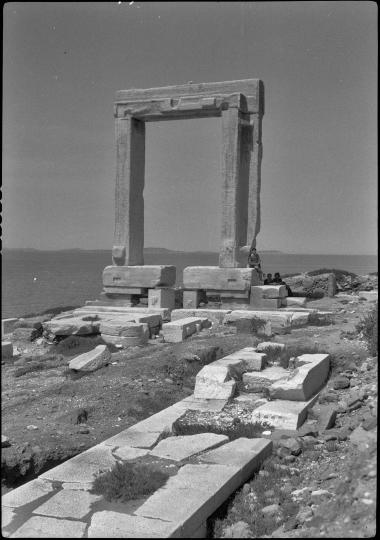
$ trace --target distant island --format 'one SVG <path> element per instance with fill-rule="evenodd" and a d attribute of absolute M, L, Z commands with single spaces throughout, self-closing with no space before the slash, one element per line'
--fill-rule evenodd
<path fill-rule="evenodd" d="M 78 248 L 50 249 L 42 250 L 34 248 L 10 248 L 4 247 L 2 251 L 5 252 L 9 251 L 34 252 L 64 252 L 68 253 L 73 252 L 98 252 L 111 251 L 111 248 L 88 249 Z M 218 254 L 218 251 L 198 250 L 190 250 L 186 251 L 180 250 L 172 250 L 167 248 L 155 247 L 145 247 L 144 252 L 148 254 L 157 254 L 184 253 L 199 253 Z M 285 252 L 277 250 L 259 250 L 260 253 L 280 254 Z"/>

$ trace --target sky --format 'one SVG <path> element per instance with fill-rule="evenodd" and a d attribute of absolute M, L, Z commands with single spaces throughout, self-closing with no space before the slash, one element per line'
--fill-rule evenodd
<path fill-rule="evenodd" d="M 257 251 L 274 249 L 290 253 L 376 254 L 377 241 L 377 5 L 373 2 L 299 2 L 8 2 L 3 9 L 3 247 L 46 249 L 112 249 L 114 224 L 115 144 L 113 106 L 116 90 L 253 78 L 263 79 L 265 89 L 261 205 L 262 211 L 261 230 L 257 239 Z M 145 246 L 190 251 L 219 251 L 221 220 L 221 122 L 220 118 L 147 123 L 145 206 Z"/>

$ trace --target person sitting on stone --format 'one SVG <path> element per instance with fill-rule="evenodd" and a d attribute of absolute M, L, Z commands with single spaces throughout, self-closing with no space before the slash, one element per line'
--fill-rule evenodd
<path fill-rule="evenodd" d="M 264 281 L 264 285 L 268 285 L 272 283 L 273 282 L 272 275 L 271 273 L 268 273 L 266 279 Z"/>
<path fill-rule="evenodd" d="M 253 268 L 258 272 L 260 280 L 261 278 L 262 280 L 263 273 L 261 269 L 261 261 L 259 256 L 256 250 L 257 249 L 253 247 L 250 251 L 248 258 L 248 263 L 247 267 L 252 268 Z"/>
<path fill-rule="evenodd" d="M 288 296 L 293 296 L 293 294 L 290 287 L 283 280 L 280 275 L 280 273 L 276 272 L 273 281 L 273 283 L 275 283 L 278 285 L 283 285 L 286 287 Z"/>

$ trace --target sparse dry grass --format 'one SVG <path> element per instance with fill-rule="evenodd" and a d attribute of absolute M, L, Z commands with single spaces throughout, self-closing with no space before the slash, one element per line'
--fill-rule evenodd
<path fill-rule="evenodd" d="M 117 461 L 115 465 L 111 470 L 97 476 L 93 483 L 91 492 L 95 494 L 101 495 L 108 501 L 114 500 L 124 502 L 142 497 L 152 493 L 164 485 L 170 476 L 150 465 L 126 462 L 122 464 Z"/>

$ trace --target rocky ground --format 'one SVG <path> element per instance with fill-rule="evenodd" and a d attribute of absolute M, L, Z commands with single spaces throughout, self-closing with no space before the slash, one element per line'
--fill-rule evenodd
<path fill-rule="evenodd" d="M 364 341 L 356 329 L 356 325 L 373 304 L 354 297 L 346 299 L 336 297 L 311 301 L 308 306 L 335 311 L 335 324 L 296 329 L 289 335 L 276 336 L 276 341 L 307 346 L 315 345 L 319 351 L 331 353 L 333 366 L 330 379 L 320 398 L 320 405 L 331 405 L 337 412 L 335 427 L 325 430 L 318 419 L 309 418 L 308 423 L 312 428 L 299 437 L 287 432 L 274 440 L 275 450 L 259 475 L 243 487 L 209 524 L 216 536 L 233 537 L 369 537 L 375 534 L 376 486 L 377 385 L 377 358 L 369 355 Z M 257 344 L 257 337 L 246 334 L 236 334 L 234 328 L 219 327 L 205 330 L 181 344 L 166 344 L 154 339 L 147 347 L 135 347 L 122 352 L 113 352 L 111 364 L 97 371 L 81 377 L 74 376 L 67 367 L 69 360 L 99 343 L 99 338 L 78 338 L 58 344 L 48 344 L 43 340 L 25 341 L 26 333 L 16 332 L 12 340 L 21 352 L 18 359 L 2 361 L 2 434 L 8 438 L 2 449 L 3 491 L 8 490 L 179 400 L 192 393 L 196 373 L 207 363 L 241 348 Z"/>

